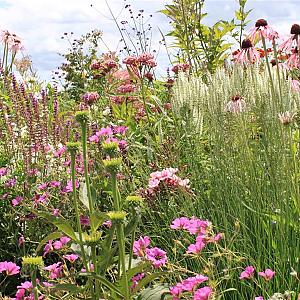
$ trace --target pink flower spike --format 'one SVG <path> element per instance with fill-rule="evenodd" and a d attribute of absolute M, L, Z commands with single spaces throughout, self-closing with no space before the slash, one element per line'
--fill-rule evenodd
<path fill-rule="evenodd" d="M 275 271 L 274 271 L 270 269 L 266 269 L 265 271 L 261 272 L 258 273 L 258 275 L 262 277 L 267 281 L 271 280 L 275 275 Z"/>
<path fill-rule="evenodd" d="M 247 266 L 245 269 L 240 275 L 239 279 L 243 280 L 244 279 L 249 279 L 253 277 L 255 270 L 253 266 Z"/>
<path fill-rule="evenodd" d="M 199 289 L 195 291 L 194 295 L 193 300 L 207 300 L 209 299 L 211 294 L 212 294 L 212 288 L 208 286 L 206 286 L 204 287 Z"/>

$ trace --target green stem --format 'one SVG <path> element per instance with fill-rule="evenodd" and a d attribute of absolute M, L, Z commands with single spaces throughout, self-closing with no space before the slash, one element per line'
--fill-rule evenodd
<path fill-rule="evenodd" d="M 133 254 L 133 247 L 136 235 L 136 224 L 132 232 L 131 237 L 130 250 L 129 257 L 128 270 L 131 269 Z"/>
<path fill-rule="evenodd" d="M 73 199 L 73 203 L 75 211 L 76 217 L 77 226 L 77 230 L 79 235 L 79 242 L 82 255 L 83 263 L 87 271 L 89 270 L 89 267 L 86 260 L 84 247 L 83 245 L 82 230 L 80 220 L 80 216 L 77 201 L 76 188 L 75 169 L 75 155 L 76 155 L 75 151 L 71 151 L 71 175 L 72 179 Z"/>
<path fill-rule="evenodd" d="M 90 182 L 88 170 L 88 166 L 87 147 L 87 125 L 86 123 L 82 123 L 81 130 L 82 128 L 82 143 L 83 155 L 84 171 L 85 181 L 87 189 L 87 194 L 88 198 L 90 215 L 92 215 L 94 211 L 94 205 L 91 194 Z"/>
<path fill-rule="evenodd" d="M 125 300 L 129 300 L 130 299 L 129 288 L 128 280 L 126 271 L 125 252 L 125 242 L 124 229 L 123 224 L 119 223 L 121 224 L 117 224 L 117 237 L 119 248 L 119 260 L 121 265 L 122 271 L 122 275 L 124 279 L 125 295 Z"/>
<path fill-rule="evenodd" d="M 280 99 L 281 104 L 283 99 L 282 96 L 281 79 L 279 65 L 278 57 L 277 57 L 278 55 L 276 46 L 275 41 L 275 40 L 274 38 L 272 43 L 274 54 L 276 64 L 276 68 L 278 80 L 279 87 Z"/>
<path fill-rule="evenodd" d="M 114 210 L 119 211 L 120 209 L 120 204 L 118 190 L 117 182 L 116 173 L 113 173 L 111 174 L 112 178 L 112 189 L 114 205 Z"/>
<path fill-rule="evenodd" d="M 146 114 L 148 122 L 150 122 L 150 116 L 149 118 L 148 108 L 146 102 L 145 92 L 144 81 L 143 77 L 141 77 L 141 88 L 142 98 L 144 106 L 144 107 Z"/>
<path fill-rule="evenodd" d="M 37 286 L 36 271 L 35 266 L 34 269 L 33 268 L 31 276 L 32 278 L 33 292 L 34 296 L 34 300 L 38 300 L 38 291 Z"/>
<path fill-rule="evenodd" d="M 269 59 L 268 58 L 268 54 L 267 50 L 266 43 L 264 36 L 262 34 L 262 42 L 264 50 L 265 57 L 266 61 L 267 69 L 269 74 L 271 86 L 271 90 L 273 99 L 275 102 L 275 91 L 273 79 L 270 67 Z"/>
<path fill-rule="evenodd" d="M 109 235 L 106 241 L 106 248 L 108 252 L 110 248 L 111 249 L 113 239 L 115 231 L 115 225 L 113 224 L 110 231 Z M 105 259 L 105 261 L 103 265 L 102 272 L 103 276 L 104 275 L 108 267 L 109 261 L 111 257 L 111 255 L 107 255 Z"/>

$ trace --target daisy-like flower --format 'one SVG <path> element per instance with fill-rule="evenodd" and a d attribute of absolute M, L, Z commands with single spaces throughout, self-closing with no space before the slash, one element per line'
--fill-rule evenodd
<path fill-rule="evenodd" d="M 243 270 L 245 271 L 241 272 L 240 277 L 238 277 L 242 280 L 245 279 L 249 279 L 253 277 L 255 270 L 253 266 L 248 266 Z"/>
<path fill-rule="evenodd" d="M 256 21 L 255 26 L 250 31 L 248 37 L 253 43 L 257 38 L 260 39 L 264 38 L 269 40 L 272 41 L 280 36 L 278 34 L 272 27 L 270 27 L 265 19 L 260 19 Z"/>
<path fill-rule="evenodd" d="M 290 34 L 289 38 L 282 43 L 279 47 L 279 51 L 283 51 L 288 52 L 292 50 L 294 46 L 298 48 L 296 49 L 300 49 L 300 25 L 298 24 L 293 24 L 291 28 Z"/>
<path fill-rule="evenodd" d="M 298 49 L 297 47 L 291 51 L 294 52 L 290 56 L 285 63 L 286 68 L 290 70 L 296 68 L 296 69 L 300 68 L 300 57 L 298 53 Z M 300 40 L 300 37 L 299 38 Z"/>
<path fill-rule="evenodd" d="M 291 80 L 291 86 L 293 91 L 296 92 L 300 92 L 300 82 L 297 80 Z"/>
<path fill-rule="evenodd" d="M 231 100 L 226 104 L 225 111 L 225 112 L 238 113 L 244 112 L 246 109 L 246 103 L 240 95 L 236 95 L 231 98 Z"/>
<path fill-rule="evenodd" d="M 243 40 L 240 51 L 236 51 L 234 55 L 233 55 L 235 63 L 244 64 L 254 63 L 260 60 L 260 53 L 255 49 L 250 39 L 246 39 L 244 40 Z"/>
<path fill-rule="evenodd" d="M 158 268 L 166 264 L 167 260 L 167 256 L 165 251 L 162 250 L 157 247 L 153 247 L 155 248 L 146 249 L 146 257 L 152 264 L 154 268 Z"/>

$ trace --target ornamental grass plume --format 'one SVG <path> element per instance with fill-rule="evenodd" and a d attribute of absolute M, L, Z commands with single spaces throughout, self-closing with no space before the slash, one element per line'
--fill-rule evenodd
<path fill-rule="evenodd" d="M 241 50 L 234 55 L 234 61 L 237 63 L 245 65 L 250 63 L 251 64 L 259 61 L 260 59 L 260 55 L 253 45 L 251 40 L 250 39 L 246 39 L 242 41 Z"/>
<path fill-rule="evenodd" d="M 263 38 L 268 40 L 271 41 L 278 38 L 280 36 L 279 35 L 273 28 L 269 26 L 267 21 L 264 19 L 260 19 L 256 21 L 255 25 L 256 26 L 249 30 L 248 38 L 254 43 L 257 39 L 261 39 L 260 40 Z"/>

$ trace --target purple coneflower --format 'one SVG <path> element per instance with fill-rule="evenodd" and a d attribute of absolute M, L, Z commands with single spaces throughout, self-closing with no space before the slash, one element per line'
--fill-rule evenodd
<path fill-rule="evenodd" d="M 231 100 L 226 104 L 225 111 L 227 112 L 236 113 L 240 113 L 245 111 L 246 109 L 246 103 L 240 95 L 236 95 L 231 98 Z"/>
<path fill-rule="evenodd" d="M 255 49 L 250 39 L 244 39 L 241 46 L 241 51 L 237 52 L 234 56 L 234 60 L 238 63 L 242 64 L 253 63 L 259 61 L 260 57 L 260 56 L 259 52 Z"/>
<path fill-rule="evenodd" d="M 249 32 L 248 38 L 253 42 L 258 38 L 260 39 L 264 38 L 269 40 L 272 41 L 280 36 L 278 34 L 272 27 L 270 27 L 265 19 L 260 19 L 256 21 L 255 26 Z"/>
<path fill-rule="evenodd" d="M 294 46 L 298 48 L 296 49 L 300 49 L 300 25 L 298 24 L 293 24 L 291 28 L 290 35 L 290 37 L 286 40 L 279 46 L 279 50 L 288 52 L 292 50 Z"/>

